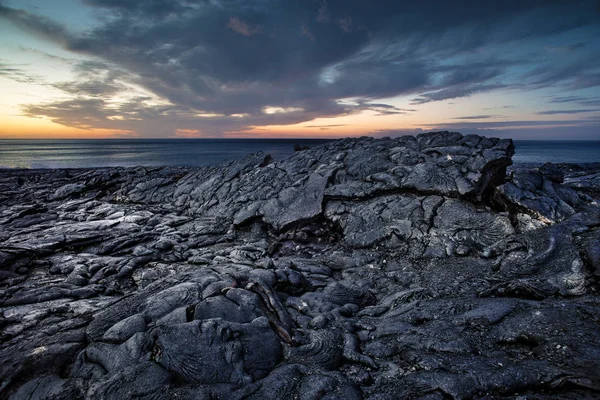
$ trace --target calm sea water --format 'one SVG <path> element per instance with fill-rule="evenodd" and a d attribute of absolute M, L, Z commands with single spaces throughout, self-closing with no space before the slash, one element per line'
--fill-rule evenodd
<path fill-rule="evenodd" d="M 261 151 L 279 160 L 294 153 L 294 144 L 314 147 L 329 141 L 322 139 L 109 139 L 107 140 L 0 140 L 0 167 L 7 168 L 82 168 L 116 166 L 161 166 L 168 165 L 203 166 L 216 164 Z"/>
<path fill-rule="evenodd" d="M 528 140 L 515 140 L 516 152 L 512 159 L 514 163 L 543 163 L 547 162 L 560 163 L 583 163 L 600 162 L 600 140 L 596 141 L 570 141 L 556 140 L 550 141 Z"/>
<path fill-rule="evenodd" d="M 117 139 L 114 140 L 0 140 L 0 168 L 81 168 L 115 166 L 131 166 L 194 165 L 198 166 L 211 165 L 259 151 L 270 154 L 277 160 L 293 154 L 294 143 L 313 147 L 330 141 L 326 139 L 174 139 L 133 140 Z M 571 163 L 600 162 L 600 141 L 532 141 L 516 140 L 516 153 L 512 160 L 516 163 L 564 162 Z"/>

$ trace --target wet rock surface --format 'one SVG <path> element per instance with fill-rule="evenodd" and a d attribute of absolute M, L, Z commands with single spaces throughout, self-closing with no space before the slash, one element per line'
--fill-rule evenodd
<path fill-rule="evenodd" d="M 514 149 L 512 141 L 442 132 L 392 139 L 345 139 L 301 151 L 279 162 L 261 153 L 215 167 L 114 168 L 85 170 L 0 170 L 0 397 L 18 399 L 66 398 L 115 399 L 297 399 L 600 398 L 600 251 L 599 166 L 546 165 L 535 168 L 512 168 L 507 172 Z"/>

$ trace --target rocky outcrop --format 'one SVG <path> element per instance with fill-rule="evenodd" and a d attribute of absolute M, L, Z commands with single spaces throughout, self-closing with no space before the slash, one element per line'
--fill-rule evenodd
<path fill-rule="evenodd" d="M 508 169 L 514 149 L 512 141 L 441 132 L 391 139 L 345 139 L 301 151 L 279 162 L 259 153 L 215 167 L 113 168 L 86 170 L 0 170 L 0 397 L 21 398 L 161 399 L 182 398 L 272 399 L 305 398 L 387 399 L 406 398 L 507 398 L 518 395 L 537 398 L 594 398 L 600 393 L 600 298 L 597 293 L 600 276 L 600 211 L 596 198 L 598 169 L 563 165 Z"/>

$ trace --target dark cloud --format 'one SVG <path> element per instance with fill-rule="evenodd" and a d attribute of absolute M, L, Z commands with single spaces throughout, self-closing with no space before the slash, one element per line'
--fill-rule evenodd
<path fill-rule="evenodd" d="M 92 61 L 74 66 L 76 80 L 53 85 L 73 97 L 69 100 L 26 107 L 28 115 L 45 116 L 63 124 L 77 126 L 124 126 L 140 130 L 140 119 L 155 121 L 179 118 L 183 126 L 176 128 L 220 133 L 260 125 L 291 124 L 316 118 L 346 115 L 366 110 L 382 115 L 410 113 L 413 109 L 402 109 L 383 103 L 380 99 L 401 95 L 412 96 L 414 105 L 469 96 L 479 93 L 522 86 L 547 87 L 562 82 L 581 88 L 597 85 L 600 77 L 592 65 L 594 45 L 578 40 L 538 51 L 547 55 L 569 53 L 569 59 L 554 67 L 553 59 L 541 60 L 494 51 L 495 47 L 522 41 L 542 39 L 578 28 L 596 29 L 598 22 L 595 0 L 581 1 L 577 7 L 563 1 L 509 0 L 501 2 L 459 1 L 454 2 L 385 0 L 373 2 L 358 0 L 283 1 L 273 0 L 84 0 L 85 4 L 104 14 L 100 24 L 81 34 L 73 34 L 66 28 L 42 16 L 0 5 L 0 16 L 31 32 L 60 44 L 67 50 L 89 56 Z M 114 106 L 108 98 L 130 90 L 130 85 L 143 88 L 170 103 L 170 108 L 159 107 L 147 99 Z M 269 107 L 279 107 L 280 112 L 266 113 Z M 160 129 L 167 129 L 170 122 L 163 122 Z"/>
<path fill-rule="evenodd" d="M 576 76 L 573 80 L 572 88 L 575 90 L 591 88 L 600 86 L 600 71 L 598 71 L 597 65 L 594 72 L 589 72 L 587 71 Z"/>
<path fill-rule="evenodd" d="M 437 101 L 466 97 L 479 93 L 487 92 L 499 89 L 505 89 L 516 86 L 497 82 L 510 66 L 520 65 L 521 61 L 511 61 L 491 58 L 481 62 L 473 62 L 466 64 L 461 64 L 437 66 L 432 72 L 442 76 L 438 78 L 438 82 L 428 86 L 429 91 L 422 93 L 419 97 L 412 99 L 411 104 L 416 105 Z"/>
<path fill-rule="evenodd" d="M 334 79 L 331 83 L 321 84 L 323 94 L 337 98 L 359 97 L 365 99 L 375 99 L 411 93 L 428 84 L 430 78 L 427 71 L 427 66 L 421 62 L 415 61 L 400 62 L 391 64 L 385 60 L 372 58 L 368 59 L 354 59 L 345 61 L 334 68 Z"/>
<path fill-rule="evenodd" d="M 476 115 L 472 116 L 468 116 L 456 117 L 454 119 L 464 120 L 483 119 L 487 119 L 492 118 L 499 117 L 499 115 Z"/>
<path fill-rule="evenodd" d="M 453 87 L 442 89 L 432 92 L 425 93 L 411 101 L 411 105 L 418 105 L 434 101 L 438 101 L 456 98 L 467 97 L 477 93 L 489 92 L 498 89 L 508 88 L 508 85 L 500 84 L 484 84 L 475 83 L 471 84 L 458 85 Z"/>
<path fill-rule="evenodd" d="M 600 106 L 600 97 L 596 97 L 574 96 L 554 96 L 548 101 L 551 103 L 569 103 L 576 104 L 582 106 Z"/>
<path fill-rule="evenodd" d="M 375 112 L 377 116 L 391 115 L 398 114 L 405 114 L 416 111 L 415 109 L 405 109 L 396 107 L 392 105 L 381 103 L 374 103 L 368 102 L 360 101 L 353 107 L 359 110 L 366 110 Z"/>
<path fill-rule="evenodd" d="M 105 121 L 107 116 L 103 110 L 104 102 L 100 99 L 76 99 L 72 100 L 64 101 L 40 105 L 29 105 L 24 108 L 24 112 L 26 116 L 35 117 L 48 117 L 53 121 L 64 125 L 87 129 L 96 127 L 101 128 L 107 127 Z"/>
<path fill-rule="evenodd" d="M 49 84 L 53 87 L 73 96 L 100 97 L 106 99 L 119 94 L 125 93 L 131 89 L 124 82 L 135 79 L 125 71 L 110 66 L 104 63 L 95 61 L 83 61 L 75 64 L 73 70 L 75 74 L 75 80 Z"/>
<path fill-rule="evenodd" d="M 322 0 L 318 9 L 317 15 L 316 17 L 316 21 L 322 23 L 328 22 L 329 18 L 327 7 L 327 2 L 326 0 Z"/>
<path fill-rule="evenodd" d="M 110 9 L 125 14 L 135 14 L 142 15 L 145 17 L 149 17 L 161 15 L 170 15 L 174 13 L 185 11 L 186 7 L 186 4 L 193 4 L 193 2 L 179 1 L 151 0 L 143 0 L 139 1 L 133 0 L 83 0 L 83 2 L 92 6 Z"/>
<path fill-rule="evenodd" d="M 575 114 L 593 112 L 600 111 L 600 109 L 572 109 L 570 110 L 550 110 L 538 112 L 535 114 L 542 115 L 546 115 L 565 114 Z"/>
<path fill-rule="evenodd" d="M 301 110 L 286 112 L 282 112 L 236 115 L 213 114 L 209 113 L 199 114 L 197 110 L 175 106 L 165 105 L 157 105 L 148 97 L 138 97 L 119 103 L 115 103 L 101 96 L 91 97 L 78 96 L 72 99 L 39 104 L 28 105 L 23 108 L 24 115 L 36 118 L 47 118 L 56 123 L 83 129 L 95 128 L 139 132 L 148 137 L 161 137 L 173 135 L 179 130 L 195 130 L 202 136 L 221 136 L 223 132 L 238 131 L 242 132 L 254 126 L 296 124 L 304 121 L 323 116 L 322 112 L 308 112 Z M 344 114 L 344 110 L 340 105 L 340 110 L 336 109 L 334 115 Z M 352 108 L 347 108 L 347 113 L 355 112 Z"/>
<path fill-rule="evenodd" d="M 252 36 L 258 34 L 262 32 L 262 26 L 252 26 L 236 17 L 231 17 L 228 22 L 227 27 L 236 32 L 242 35 L 247 36 Z"/>
<path fill-rule="evenodd" d="M 0 18 L 5 18 L 25 30 L 42 37 L 65 44 L 71 39 L 70 35 L 65 27 L 58 23 L 46 17 L 34 14 L 24 10 L 8 7 L 0 3 Z"/>
<path fill-rule="evenodd" d="M 598 54 L 600 51 L 600 47 L 596 47 L 594 51 L 586 52 L 578 56 L 564 56 L 540 61 L 539 65 L 532 69 L 524 78 L 530 80 L 529 85 L 533 87 L 545 87 L 559 83 L 571 90 L 578 90 L 600 86 L 600 72 L 598 64 Z"/>
<path fill-rule="evenodd" d="M 53 84 L 54 87 L 67 93 L 75 95 L 103 96 L 109 96 L 126 90 L 126 86 L 105 80 L 85 80 L 87 81 L 71 82 L 64 82 Z"/>
<path fill-rule="evenodd" d="M 550 52 L 565 53 L 569 53 L 579 49 L 587 45 L 583 42 L 578 42 L 580 43 L 569 44 L 571 45 L 559 46 L 549 46 L 545 47 L 546 50 Z"/>
<path fill-rule="evenodd" d="M 316 128 L 325 128 L 338 127 L 347 126 L 347 124 L 330 124 L 326 125 L 306 125 L 307 127 Z"/>
<path fill-rule="evenodd" d="M 315 36 L 307 25 L 302 25 L 301 28 L 301 35 L 306 37 L 309 39 L 314 41 L 316 38 Z"/>
<path fill-rule="evenodd" d="M 352 17 L 348 16 L 350 15 L 346 15 L 342 17 L 338 17 L 336 21 L 337 24 L 342 30 L 343 31 L 347 33 L 352 32 L 355 28 L 353 24 Z"/>
<path fill-rule="evenodd" d="M 485 110 L 489 110 L 506 109 L 517 108 L 517 106 L 511 105 L 504 105 L 506 106 L 496 107 L 487 107 L 483 109 Z"/>

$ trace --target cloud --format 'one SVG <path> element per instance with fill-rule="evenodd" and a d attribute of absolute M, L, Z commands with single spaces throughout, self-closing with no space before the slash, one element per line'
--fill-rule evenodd
<path fill-rule="evenodd" d="M 128 90 L 127 86 L 113 78 L 109 76 L 104 77 L 100 76 L 90 77 L 87 74 L 73 81 L 68 81 L 50 84 L 55 88 L 60 90 L 67 94 L 78 96 L 107 97 L 119 94 Z"/>
<path fill-rule="evenodd" d="M 468 116 L 456 117 L 454 119 L 466 120 L 479 119 L 487 119 L 492 118 L 499 117 L 499 115 L 476 115 L 472 116 Z"/>
<path fill-rule="evenodd" d="M 491 129 L 511 127 L 534 127 L 587 126 L 593 126 L 594 121 L 590 120 L 568 119 L 570 120 L 554 120 L 550 121 L 530 120 L 498 121 L 457 122 L 443 123 L 430 123 L 422 124 L 423 126 L 432 127 L 442 130 L 459 130 L 475 128 L 480 129 Z"/>
<path fill-rule="evenodd" d="M 316 19 L 317 22 L 324 23 L 328 21 L 329 17 L 327 9 L 327 1 L 323 0 L 318 9 L 318 13 Z"/>
<path fill-rule="evenodd" d="M 413 105 L 418 105 L 428 103 L 434 101 L 438 101 L 457 98 L 467 97 L 477 93 L 481 93 L 488 92 L 499 89 L 508 88 L 508 86 L 503 84 L 484 84 L 474 83 L 472 84 L 465 84 L 438 90 L 437 91 L 421 94 L 420 97 L 413 99 L 410 104 Z"/>
<path fill-rule="evenodd" d="M 380 103 L 373 103 L 362 101 L 358 101 L 354 108 L 362 110 L 366 110 L 375 112 L 375 116 L 379 116 L 399 114 L 405 114 L 416 111 L 415 109 L 405 109 L 396 107 L 392 105 Z"/>
<path fill-rule="evenodd" d="M 325 125 L 305 125 L 308 127 L 317 128 L 321 128 L 321 129 L 325 128 L 338 127 L 347 126 L 347 124 L 329 124 Z"/>
<path fill-rule="evenodd" d="M 600 72 L 592 72 L 587 71 L 579 74 L 573 78 L 572 89 L 576 90 L 583 89 L 591 88 L 595 88 L 600 86 Z M 594 69 L 598 69 L 598 67 L 593 67 Z"/>
<path fill-rule="evenodd" d="M 409 96 L 415 106 L 493 91 L 529 87 L 553 88 L 560 83 L 582 88 L 597 84 L 598 76 L 592 66 L 597 45 L 576 38 L 558 46 L 569 50 L 569 61 L 562 51 L 548 51 L 539 41 L 578 29 L 594 32 L 598 24 L 594 1 L 583 0 L 577 8 L 559 1 L 544 2 L 524 0 L 486 3 L 485 8 L 477 1 L 440 2 L 431 0 L 405 2 L 348 0 L 285 2 L 270 0 L 251 2 L 244 0 L 145 0 L 84 0 L 85 4 L 104 16 L 87 31 L 76 34 L 46 17 L 23 10 L 0 5 L 0 16 L 27 31 L 57 43 L 67 50 L 90 60 L 73 66 L 74 81 L 53 84 L 70 99 L 24 107 L 27 114 L 46 117 L 69 126 L 121 126 L 150 135 L 164 135 L 182 129 L 197 129 L 205 135 L 218 135 L 262 125 L 289 124 L 368 111 L 377 115 L 406 114 L 417 108 L 403 109 L 386 104 L 381 99 L 402 95 Z M 501 49 L 522 42 L 545 57 L 534 57 L 525 51 L 512 55 Z M 294 111 L 268 114 L 263 111 L 268 106 Z M 139 88 L 140 96 L 131 95 L 132 87 Z M 175 129 L 177 118 L 184 124 Z"/>
<path fill-rule="evenodd" d="M 543 58 L 541 62 L 522 77 L 527 81 L 529 86 L 540 88 L 559 83 L 570 90 L 578 90 L 600 86 L 600 73 L 597 60 L 600 48 L 595 48 L 590 51 L 582 53 L 579 55 L 559 56 L 549 59 Z"/>
<path fill-rule="evenodd" d="M 36 74 L 30 73 L 23 67 L 27 66 L 12 63 L 8 63 L 0 60 L 0 76 L 22 83 L 34 84 L 38 83 L 43 82 L 43 78 Z"/>
<path fill-rule="evenodd" d="M 29 47 L 19 46 L 19 50 L 23 52 L 39 55 L 49 60 L 55 61 L 72 66 L 77 62 L 73 59 L 63 57 L 48 53 L 48 52 L 37 49 L 31 48 Z"/>
<path fill-rule="evenodd" d="M 261 32 L 262 32 L 262 26 L 252 26 L 244 22 L 236 17 L 231 17 L 227 25 L 228 28 L 242 35 L 247 36 L 252 36 Z"/>
<path fill-rule="evenodd" d="M 173 0 L 175 1 L 155 0 L 132 1 L 130 0 L 83 0 L 83 2 L 92 6 L 111 10 L 117 13 L 117 15 L 136 14 L 142 15 L 145 17 L 149 17 L 159 15 L 167 16 L 183 12 L 191 5 L 191 2 Z"/>
<path fill-rule="evenodd" d="M 576 104 L 582 106 L 600 106 L 600 97 L 591 97 L 579 96 L 554 96 L 548 101 L 551 103 L 571 103 Z"/>
<path fill-rule="evenodd" d="M 571 45 L 557 46 L 546 46 L 545 49 L 546 50 L 550 52 L 565 53 L 569 53 L 574 51 L 585 46 L 586 44 L 587 43 L 580 42 L 579 43 L 569 44 Z"/>
<path fill-rule="evenodd" d="M 306 25 L 302 25 L 301 28 L 301 35 L 304 36 L 313 41 L 316 39 L 315 35 L 311 32 L 310 28 Z"/>
<path fill-rule="evenodd" d="M 39 105 L 33 105 L 25 106 L 23 111 L 26 116 L 35 117 L 47 117 L 60 124 L 71 126 L 83 129 L 100 128 L 109 128 L 104 122 L 108 117 L 103 109 L 104 102 L 99 99 L 76 99 L 71 100 L 55 102 Z M 110 128 L 114 128 L 116 124 L 111 124 Z"/>
<path fill-rule="evenodd" d="M 347 15 L 343 17 L 339 17 L 336 21 L 337 24 L 340 28 L 343 31 L 347 33 L 351 32 L 354 28 L 352 18 Z"/>
<path fill-rule="evenodd" d="M 573 109 L 571 110 L 550 110 L 537 112 L 536 114 L 541 115 L 546 115 L 565 114 L 576 114 L 583 113 L 600 111 L 600 109 Z"/>
<path fill-rule="evenodd" d="M 489 110 L 506 109 L 517 108 L 517 106 L 511 105 L 504 105 L 506 106 L 494 107 L 490 107 L 482 108 L 485 110 Z"/>
<path fill-rule="evenodd" d="M 4 18 L 25 30 L 43 38 L 44 38 L 59 42 L 64 44 L 70 39 L 70 35 L 65 27 L 58 23 L 46 17 L 30 13 L 26 11 L 5 6 L 0 3 L 0 18 Z"/>

